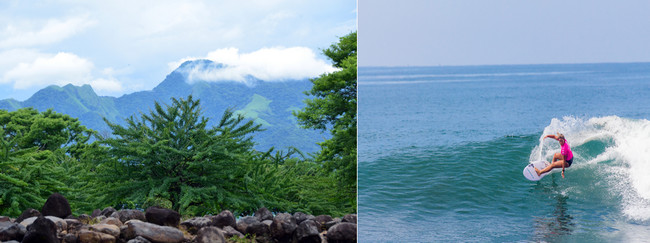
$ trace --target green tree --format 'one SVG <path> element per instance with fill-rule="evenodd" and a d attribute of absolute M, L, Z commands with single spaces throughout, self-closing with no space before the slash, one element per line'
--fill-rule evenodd
<path fill-rule="evenodd" d="M 94 132 L 80 125 L 77 119 L 48 110 L 42 113 L 30 108 L 10 112 L 0 109 L 0 214 L 4 215 L 17 216 L 24 210 L 28 208 L 40 208 L 48 196 L 55 192 L 61 193 L 71 201 L 71 206 L 75 208 L 81 204 L 74 204 L 79 200 L 73 200 L 88 194 L 80 188 L 86 183 L 78 179 L 82 177 L 87 177 L 88 170 L 81 170 L 81 164 L 74 156 L 82 151 L 90 137 Z"/>
<path fill-rule="evenodd" d="M 252 121 L 244 122 L 243 116 L 234 116 L 232 110 L 226 110 L 216 126 L 208 128 L 208 119 L 201 115 L 200 102 L 190 96 L 186 99 L 172 98 L 172 104 L 164 107 L 156 102 L 154 110 L 138 119 L 132 116 L 126 120 L 126 126 L 117 125 L 105 120 L 112 130 L 114 136 L 103 141 L 108 147 L 109 159 L 98 165 L 104 173 L 102 177 L 109 191 L 103 201 L 113 204 L 131 202 L 141 205 L 156 201 L 168 201 L 173 209 L 185 214 L 198 214 L 226 209 L 237 210 L 246 208 L 251 202 L 243 185 L 242 179 L 248 162 L 255 156 L 251 133 L 261 131 L 260 125 L 255 125 Z"/>
<path fill-rule="evenodd" d="M 356 113 L 357 107 L 357 33 L 353 32 L 339 39 L 338 43 L 333 44 L 322 52 L 332 60 L 334 66 L 339 70 L 334 72 L 323 74 L 318 78 L 312 79 L 313 87 L 307 94 L 315 97 L 305 101 L 306 107 L 302 110 L 294 113 L 303 127 L 313 129 L 330 130 L 333 138 L 320 143 L 321 149 L 317 157 L 317 161 L 322 162 L 326 170 L 334 173 L 339 181 L 342 196 L 348 201 L 348 205 L 356 209 L 356 189 L 357 141 L 356 137 L 357 131 L 357 117 Z"/>

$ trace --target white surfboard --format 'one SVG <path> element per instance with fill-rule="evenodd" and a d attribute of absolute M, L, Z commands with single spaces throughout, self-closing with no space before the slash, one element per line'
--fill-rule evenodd
<path fill-rule="evenodd" d="M 538 181 L 541 179 L 545 176 L 557 170 L 561 171 L 561 168 L 555 168 L 552 170 L 546 173 L 542 174 L 538 176 L 534 168 L 541 170 L 545 168 L 549 165 L 550 165 L 550 162 L 546 161 L 537 161 L 532 163 L 531 163 L 526 166 L 523 171 L 523 174 L 526 179 L 533 181 Z"/>

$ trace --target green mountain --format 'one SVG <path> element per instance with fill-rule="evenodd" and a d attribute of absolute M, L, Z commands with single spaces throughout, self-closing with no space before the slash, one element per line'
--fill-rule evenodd
<path fill-rule="evenodd" d="M 11 111 L 26 107 L 32 107 L 41 111 L 51 108 L 57 112 L 79 118 L 83 125 L 107 135 L 111 131 L 102 119 L 106 117 L 109 121 L 123 124 L 124 119 L 132 115 L 139 116 L 140 112 L 147 113 L 152 109 L 155 101 L 166 104 L 170 103 L 171 97 L 184 98 L 191 94 L 200 99 L 204 116 L 208 117 L 213 124 L 219 120 L 225 109 L 233 108 L 236 114 L 240 114 L 262 125 L 266 131 L 255 134 L 255 140 L 258 144 L 256 149 L 265 150 L 273 146 L 278 149 L 293 146 L 305 152 L 316 152 L 319 148 L 316 143 L 324 140 L 330 134 L 317 131 L 301 129 L 291 111 L 304 107 L 303 100 L 309 97 L 303 93 L 310 89 L 312 84 L 308 79 L 279 82 L 268 82 L 249 77 L 246 84 L 238 82 L 210 82 L 199 80 L 192 80 L 191 85 L 188 81 L 190 70 L 216 70 L 224 66 L 207 60 L 197 60 L 183 63 L 180 67 L 172 72 L 153 90 L 137 92 L 117 97 L 98 96 L 89 85 L 75 86 L 70 84 L 62 87 L 56 86 L 49 86 L 37 92 L 30 98 L 22 102 L 11 99 L 0 100 L 0 108 Z"/>

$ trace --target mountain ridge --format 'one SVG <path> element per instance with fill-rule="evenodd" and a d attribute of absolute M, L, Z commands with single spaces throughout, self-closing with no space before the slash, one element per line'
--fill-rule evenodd
<path fill-rule="evenodd" d="M 77 86 L 69 84 L 62 87 L 52 85 L 38 91 L 24 102 L 13 99 L 0 100 L 0 108 L 11 111 L 27 107 L 32 107 L 40 111 L 51 108 L 55 111 L 78 118 L 83 125 L 104 134 L 108 134 L 110 130 L 103 120 L 104 117 L 112 123 L 124 124 L 124 119 L 134 115 L 139 118 L 140 113 L 148 113 L 156 102 L 163 104 L 171 104 L 171 98 L 184 98 L 190 95 L 200 99 L 203 115 L 209 118 L 212 125 L 218 122 L 225 110 L 230 108 L 237 114 L 241 114 L 259 124 L 266 130 L 255 134 L 256 150 L 266 150 L 272 147 L 280 149 L 291 146 L 306 152 L 316 152 L 319 148 L 316 142 L 321 142 L 326 134 L 317 131 L 301 129 L 291 111 L 304 107 L 304 99 L 309 98 L 305 93 L 312 85 L 308 79 L 277 82 L 268 82 L 250 77 L 253 85 L 232 81 L 211 82 L 204 80 L 195 80 L 188 84 L 188 68 L 218 69 L 225 66 L 208 60 L 186 61 L 166 76 L 164 80 L 151 90 L 140 91 L 116 97 L 97 95 L 90 85 Z"/>

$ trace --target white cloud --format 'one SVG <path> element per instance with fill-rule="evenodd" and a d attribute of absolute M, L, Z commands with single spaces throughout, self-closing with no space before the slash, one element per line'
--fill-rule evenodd
<path fill-rule="evenodd" d="M 239 53 L 238 48 L 229 48 L 219 49 L 208 53 L 206 57 L 200 58 L 186 58 L 177 62 L 170 63 L 169 67 L 177 67 L 182 63 L 189 60 L 206 59 L 226 65 L 222 68 L 217 68 L 207 69 L 203 67 L 195 67 L 190 70 L 186 70 L 190 83 L 197 80 L 212 81 L 231 81 L 246 82 L 249 75 L 261 80 L 268 81 L 276 81 L 297 80 L 316 77 L 323 73 L 335 71 L 336 69 L 323 60 L 317 58 L 316 54 L 311 49 L 304 47 L 294 47 L 288 48 L 276 47 L 274 48 L 265 48 L 249 53 Z"/>
<path fill-rule="evenodd" d="M 63 20 L 57 19 L 50 19 L 42 23 L 35 23 L 28 21 L 24 21 L 20 23 L 11 23 L 6 26 L 5 27 L 4 31 L 0 32 L 1 41 L 0 42 L 0 48 L 6 48 L 25 47 L 55 43 L 63 40 L 77 33 L 94 24 L 87 16 L 75 16 Z"/>
<path fill-rule="evenodd" d="M 94 90 L 99 92 L 102 93 L 106 92 L 108 93 L 115 92 L 119 92 L 123 90 L 123 87 L 121 83 L 117 80 L 111 77 L 112 78 L 107 79 L 103 78 L 100 78 L 90 81 L 90 85 L 92 86 Z"/>
<path fill-rule="evenodd" d="M 42 54 L 30 62 L 22 62 L 6 72 L 4 74 L 0 83 L 13 83 L 13 88 L 19 90 L 35 88 L 41 88 L 53 84 L 61 86 L 68 84 L 78 85 L 89 84 L 99 91 L 105 91 L 114 92 L 122 90 L 122 86 L 119 81 L 111 76 L 112 69 L 106 69 L 102 72 L 105 77 L 95 78 L 93 74 L 95 67 L 93 63 L 72 53 L 61 52 L 54 55 Z"/>

